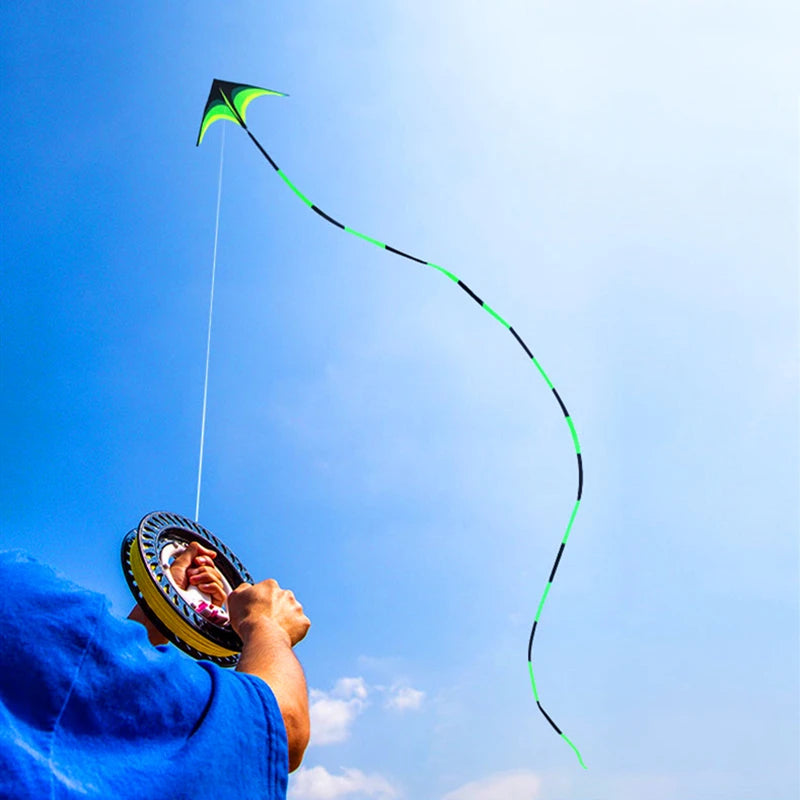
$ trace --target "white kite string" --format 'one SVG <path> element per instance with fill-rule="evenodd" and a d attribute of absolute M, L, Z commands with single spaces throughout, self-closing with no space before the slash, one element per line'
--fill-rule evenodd
<path fill-rule="evenodd" d="M 222 182 L 225 133 L 225 126 L 222 126 L 218 188 L 212 268 L 211 289 L 210 294 L 205 372 L 199 458 L 195 516 L 195 522 L 199 522 L 199 514 L 202 474 L 206 420 L 209 370 L 211 337 L 216 268 Z"/>

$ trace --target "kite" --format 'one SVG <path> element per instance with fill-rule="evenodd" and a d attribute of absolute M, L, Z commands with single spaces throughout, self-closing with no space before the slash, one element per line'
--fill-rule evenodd
<path fill-rule="evenodd" d="M 245 119 L 247 107 L 257 97 L 269 95 L 285 97 L 285 93 L 244 84 L 233 83 L 214 79 L 203 114 L 196 144 L 200 145 L 209 127 L 218 120 L 231 121 L 241 126 L 264 157 L 295 195 L 318 215 L 334 226 L 382 249 L 416 263 L 435 269 L 461 288 L 465 293 L 509 332 L 538 371 L 557 401 L 570 432 L 577 460 L 577 473 L 578 477 L 577 496 L 534 619 L 528 643 L 527 654 L 530 679 L 535 701 L 541 713 L 559 736 L 565 740 L 575 753 L 582 767 L 587 769 L 579 751 L 545 710 L 540 701 L 534 675 L 532 655 L 534 639 L 544 605 L 552 585 L 581 502 L 584 478 L 581 448 L 575 426 L 564 402 L 545 371 L 519 334 L 507 321 L 476 294 L 467 284 L 445 268 L 405 252 L 346 226 L 311 202 L 288 178 L 249 129 Z M 199 481 L 198 477 L 198 507 L 199 503 Z M 213 276 L 212 272 L 212 299 L 213 295 Z M 219 192 L 217 208 L 219 213 Z"/>

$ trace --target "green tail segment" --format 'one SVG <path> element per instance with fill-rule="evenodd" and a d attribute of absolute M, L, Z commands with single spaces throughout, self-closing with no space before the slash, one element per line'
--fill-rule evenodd
<path fill-rule="evenodd" d="M 534 619 L 528 645 L 528 662 L 530 678 L 535 701 L 540 711 L 555 731 L 574 751 L 581 766 L 587 769 L 579 751 L 547 713 L 540 702 L 533 669 L 532 650 L 537 626 L 579 508 L 583 490 L 583 469 L 581 449 L 573 421 L 560 396 L 546 373 L 520 336 L 508 322 L 489 306 L 465 283 L 452 273 L 440 266 L 402 251 L 344 225 L 323 211 L 312 202 L 294 185 L 273 160 L 245 124 L 244 114 L 247 104 L 256 97 L 265 94 L 288 96 L 279 92 L 215 80 L 205 110 L 198 140 L 198 145 L 209 125 L 220 119 L 227 119 L 235 122 L 245 129 L 252 141 L 286 184 L 299 198 L 317 214 L 336 227 L 389 252 L 438 271 L 455 283 L 489 314 L 511 333 L 538 371 L 555 397 L 563 413 L 572 438 L 577 460 L 578 474 L 577 498 Z"/>

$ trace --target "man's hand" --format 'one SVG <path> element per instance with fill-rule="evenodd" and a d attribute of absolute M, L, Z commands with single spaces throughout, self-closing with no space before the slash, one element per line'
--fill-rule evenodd
<path fill-rule="evenodd" d="M 228 609 L 234 630 L 242 636 L 243 632 L 241 629 L 264 618 L 274 621 L 289 636 L 289 642 L 292 647 L 304 638 L 311 624 L 302 607 L 291 591 L 281 589 L 276 580 L 270 579 L 254 585 L 243 583 L 228 596 Z"/>
<path fill-rule="evenodd" d="M 310 730 L 307 687 L 303 671 L 292 649 L 306 634 L 311 624 L 292 592 L 281 589 L 275 580 L 270 579 L 253 585 L 243 583 L 228 596 L 228 608 L 232 626 L 243 640 L 243 648 L 236 670 L 259 676 L 271 687 L 281 712 L 287 736 L 290 772 L 298 768 L 309 740 Z"/>
<path fill-rule="evenodd" d="M 227 598 L 221 574 L 212 561 L 216 556 L 216 552 L 205 547 L 197 542 L 193 541 L 175 558 L 170 567 L 170 574 L 178 586 L 185 591 L 192 584 L 205 594 L 210 596 L 214 604 L 220 607 L 224 606 Z"/>

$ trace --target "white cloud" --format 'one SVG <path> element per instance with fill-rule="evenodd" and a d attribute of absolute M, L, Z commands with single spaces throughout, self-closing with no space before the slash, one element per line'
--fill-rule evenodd
<path fill-rule="evenodd" d="M 353 697 L 364 700 L 367 698 L 368 691 L 367 686 L 363 678 L 359 677 L 357 678 L 342 678 L 337 681 L 331 695 L 345 699 Z"/>
<path fill-rule="evenodd" d="M 398 711 L 415 710 L 419 709 L 425 696 L 425 692 L 406 686 L 393 686 L 390 690 L 390 695 L 385 704 L 387 708 L 393 709 Z"/>
<path fill-rule="evenodd" d="M 529 771 L 518 771 L 509 773 L 497 774 L 481 780 L 468 783 L 445 795 L 441 800 L 536 800 L 540 797 L 539 792 L 541 782 L 537 775 Z"/>
<path fill-rule="evenodd" d="M 426 693 L 398 681 L 389 688 L 382 686 L 369 687 L 362 677 L 346 677 L 338 680 L 331 691 L 310 689 L 311 745 L 335 744 L 344 741 L 349 737 L 354 721 L 369 705 L 368 699 L 371 692 L 386 693 L 385 708 L 400 712 L 420 709 Z"/>
<path fill-rule="evenodd" d="M 360 678 L 341 678 L 330 692 L 314 689 L 310 690 L 311 744 L 316 745 L 334 744 L 343 741 L 349 736 L 352 723 L 367 705 L 368 690 L 365 681 Z"/>
<path fill-rule="evenodd" d="M 288 797 L 292 800 L 335 800 L 346 797 L 373 798 L 377 800 L 392 800 L 400 795 L 398 791 L 384 776 L 376 774 L 368 775 L 356 769 L 343 769 L 341 775 L 330 774 L 322 765 L 310 768 L 301 768 L 291 777 Z"/>

